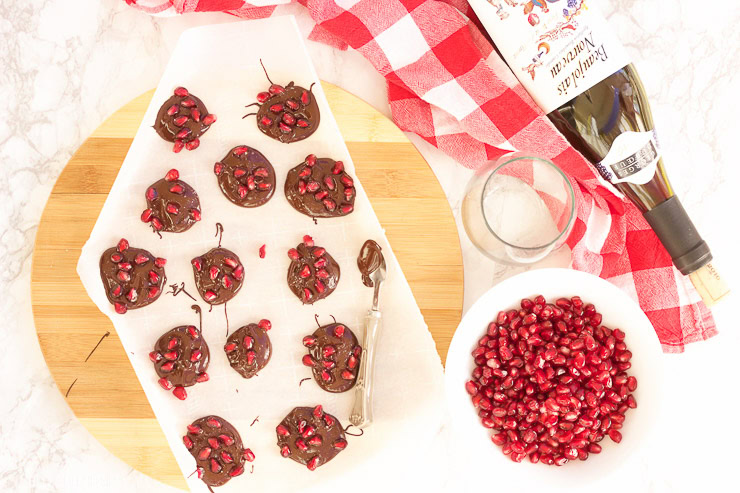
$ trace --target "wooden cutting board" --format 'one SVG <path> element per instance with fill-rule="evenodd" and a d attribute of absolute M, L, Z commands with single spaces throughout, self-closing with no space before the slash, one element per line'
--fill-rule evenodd
<path fill-rule="evenodd" d="M 43 214 L 36 237 L 31 284 L 34 317 L 41 348 L 58 387 L 83 425 L 110 451 L 136 469 L 167 484 L 186 489 L 186 484 L 110 321 L 89 299 L 75 270 L 82 246 L 87 240 L 154 92 L 150 91 L 133 100 L 110 117 L 83 144 L 66 166 L 54 187 Z M 463 270 L 457 230 L 446 198 L 432 171 L 414 147 L 394 124 L 366 103 L 337 87 L 323 82 L 325 93 L 356 167 L 356 172 L 388 237 L 444 361 L 452 335 L 461 317 L 463 289 Z M 87 361 L 89 354 L 106 332 L 110 332 Z"/>

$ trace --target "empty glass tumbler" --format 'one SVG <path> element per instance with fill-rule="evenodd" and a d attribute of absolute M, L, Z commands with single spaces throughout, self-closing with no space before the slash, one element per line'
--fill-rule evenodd
<path fill-rule="evenodd" d="M 487 256 L 499 262 L 516 265 L 537 262 L 564 244 L 572 228 L 575 215 L 574 191 L 565 174 L 549 160 L 522 153 L 513 153 L 504 156 L 476 171 L 468 186 L 462 206 L 462 219 L 467 235 L 479 250 Z"/>

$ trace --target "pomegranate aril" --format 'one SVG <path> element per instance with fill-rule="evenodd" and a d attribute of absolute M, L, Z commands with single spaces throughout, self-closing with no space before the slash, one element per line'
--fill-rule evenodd
<path fill-rule="evenodd" d="M 257 100 L 259 103 L 263 103 L 268 99 L 270 98 L 271 94 L 268 92 L 260 92 L 257 96 Z"/>
<path fill-rule="evenodd" d="M 181 139 L 176 139 L 173 145 L 173 149 L 172 149 L 174 153 L 178 153 L 184 148 L 185 144 L 183 140 Z"/>

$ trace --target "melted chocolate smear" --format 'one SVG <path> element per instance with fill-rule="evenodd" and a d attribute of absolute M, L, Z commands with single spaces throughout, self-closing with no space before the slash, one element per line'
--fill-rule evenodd
<path fill-rule="evenodd" d="M 84 362 L 86 363 L 105 338 L 109 336 L 110 332 L 108 331 L 101 337 L 99 341 L 92 350 L 87 357 Z"/>
<path fill-rule="evenodd" d="M 191 309 L 193 309 L 199 316 L 199 329 L 202 334 L 202 311 L 199 305 L 191 305 Z"/>
<path fill-rule="evenodd" d="M 351 436 L 359 437 L 364 435 L 364 429 L 359 429 L 360 433 L 358 434 L 349 433 L 348 430 L 355 425 L 351 424 L 349 424 L 348 426 L 343 429 L 344 433 Z"/>
<path fill-rule="evenodd" d="M 370 275 L 380 267 L 383 260 L 382 249 L 375 241 L 368 239 L 363 245 L 358 256 L 357 261 L 358 268 L 362 276 L 363 284 L 368 287 L 372 287 L 375 285 L 370 277 Z"/>
<path fill-rule="evenodd" d="M 266 77 L 272 86 L 273 83 L 274 84 L 270 78 L 267 71 L 261 58 L 260 59 L 260 63 L 262 67 Z"/>
<path fill-rule="evenodd" d="M 213 237 L 219 236 L 219 239 L 218 248 L 221 248 L 222 238 L 224 230 L 223 226 L 220 222 L 216 222 L 216 233 Z"/>
<path fill-rule="evenodd" d="M 198 301 L 194 297 L 185 290 L 185 283 L 181 282 L 179 286 L 175 283 L 168 286 L 173 290 L 165 293 L 166 294 L 172 294 L 175 298 L 178 294 L 183 293 L 194 301 Z M 193 305 L 196 306 L 198 305 Z"/>
<path fill-rule="evenodd" d="M 72 388 L 77 381 L 78 379 L 77 377 L 72 383 L 68 389 L 65 394 L 65 398 L 67 398 Z"/>
<path fill-rule="evenodd" d="M 229 322 L 227 310 L 227 303 L 224 303 L 224 311 L 226 323 L 226 336 L 228 339 L 229 331 Z"/>

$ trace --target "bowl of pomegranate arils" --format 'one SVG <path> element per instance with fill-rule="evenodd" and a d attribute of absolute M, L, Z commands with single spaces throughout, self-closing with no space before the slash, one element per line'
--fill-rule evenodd
<path fill-rule="evenodd" d="M 497 486 L 509 484 L 525 491 L 536 486 L 568 487 L 611 474 L 645 441 L 659 413 L 663 373 L 661 346 L 652 326 L 640 307 L 616 286 L 593 275 L 568 269 L 539 269 L 516 275 L 491 288 L 466 313 L 452 340 L 446 362 L 446 392 L 453 425 L 453 441 L 465 469 L 496 471 Z"/>

